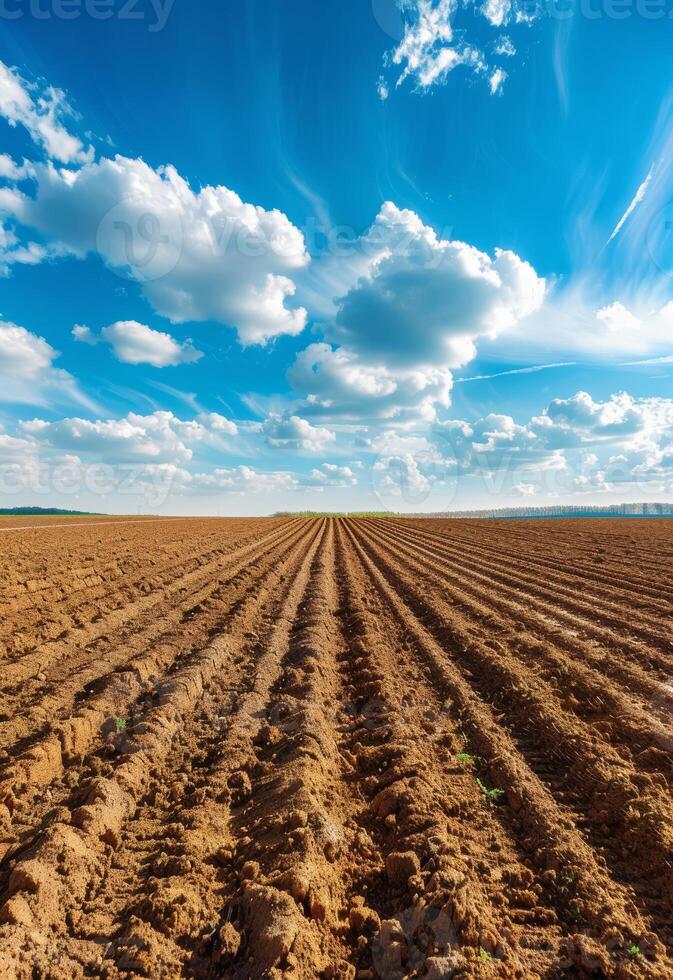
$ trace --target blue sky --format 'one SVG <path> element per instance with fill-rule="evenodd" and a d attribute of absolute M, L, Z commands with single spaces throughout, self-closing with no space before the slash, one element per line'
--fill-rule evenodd
<path fill-rule="evenodd" d="M 553 502 L 673 499 L 673 70 L 673 4 L 666 0 L 599 0 L 516 5 L 510 0 L 457 4 L 447 0 L 350 0 L 337 4 L 248 0 L 227 4 L 173 0 L 1 0 L 0 16 L 0 506 L 30 503 L 123 512 L 266 513 L 279 509 L 441 509 Z"/>

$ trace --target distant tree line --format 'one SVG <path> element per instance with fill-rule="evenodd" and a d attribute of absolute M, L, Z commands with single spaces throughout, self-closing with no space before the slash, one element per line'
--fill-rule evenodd
<path fill-rule="evenodd" d="M 103 516 L 89 512 L 53 508 L 45 508 L 34 506 L 23 506 L 25 507 L 0 508 L 0 515 L 5 516 L 50 516 L 54 515 L 59 516 Z"/>
<path fill-rule="evenodd" d="M 427 514 L 415 514 L 416 517 L 468 518 L 491 519 L 589 517 L 673 517 L 673 503 L 624 503 L 607 505 L 557 505 L 530 507 L 524 506 L 487 510 L 455 511 Z"/>

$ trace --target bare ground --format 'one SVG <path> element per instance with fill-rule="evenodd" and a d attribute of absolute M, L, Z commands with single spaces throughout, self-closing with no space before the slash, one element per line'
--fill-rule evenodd
<path fill-rule="evenodd" d="M 286 519 L 90 523 L 7 533 L 0 539 L 0 975 L 4 978 L 250 978 L 555 977 L 673 977 L 673 523 L 666 521 L 475 521 Z"/>

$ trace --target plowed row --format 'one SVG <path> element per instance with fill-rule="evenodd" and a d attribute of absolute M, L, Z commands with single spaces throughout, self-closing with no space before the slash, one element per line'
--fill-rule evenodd
<path fill-rule="evenodd" d="M 7 533 L 0 542 L 0 976 L 10 978 L 255 978 L 552 977 L 671 978 L 673 962 L 673 525 L 664 521 L 451 522 L 438 520 L 244 519 L 94 524 Z"/>

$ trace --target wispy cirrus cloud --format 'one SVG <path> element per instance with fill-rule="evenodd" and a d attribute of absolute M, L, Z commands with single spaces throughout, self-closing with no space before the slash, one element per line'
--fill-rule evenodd
<path fill-rule="evenodd" d="M 646 177 L 637 190 L 633 198 L 612 232 L 608 240 L 608 244 L 615 239 L 631 216 L 644 199 L 650 185 L 655 174 L 657 164 L 653 162 Z"/>

